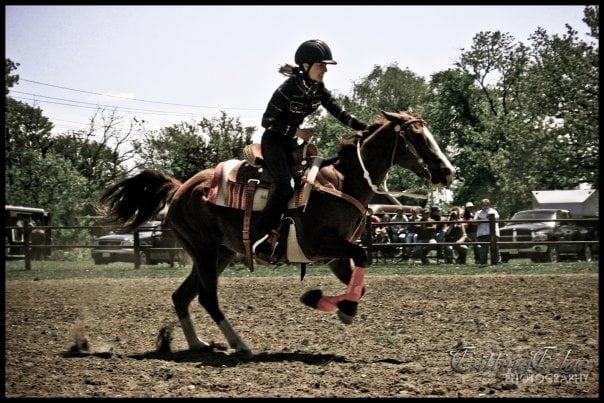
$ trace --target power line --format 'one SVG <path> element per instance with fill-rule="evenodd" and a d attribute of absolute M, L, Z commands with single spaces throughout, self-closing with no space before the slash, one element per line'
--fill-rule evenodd
<path fill-rule="evenodd" d="M 243 108 L 221 107 L 209 106 L 197 105 L 193 105 L 155 101 L 146 100 L 105 94 L 89 91 L 70 88 L 41 82 L 32 80 L 25 79 L 20 77 L 18 81 L 23 81 L 46 86 L 68 90 L 78 92 L 96 95 L 109 97 L 122 99 L 134 101 L 151 103 L 168 105 L 189 107 L 200 108 L 215 109 L 224 110 L 244 110 L 257 111 L 261 111 L 264 109 L 250 108 Z"/>
<path fill-rule="evenodd" d="M 132 109 L 109 105 L 101 105 L 92 103 L 45 96 L 41 95 L 16 91 L 11 91 L 11 92 L 33 96 L 30 98 L 19 96 L 13 96 L 12 98 L 30 102 L 35 105 L 37 103 L 45 103 L 65 106 L 93 110 L 97 110 L 102 107 L 114 109 L 124 113 L 137 114 L 137 110 L 142 115 L 153 115 L 171 117 L 178 117 L 203 118 L 205 114 L 195 113 L 184 113 L 160 111 L 153 111 L 142 109 Z M 70 122 L 85 126 L 89 125 L 89 123 L 85 123 L 63 120 L 65 122 Z M 35 97 L 66 101 L 64 102 L 59 102 L 43 99 L 38 99 Z M 60 120 L 62 119 L 49 118 L 52 120 Z M 84 105 L 73 104 L 75 103 L 84 104 Z M 208 116 L 212 117 L 212 115 L 205 115 Z M 66 102 L 73 102 L 71 103 L 64 103 Z M 87 105 L 94 105 L 92 106 L 85 106 Z"/>
<path fill-rule="evenodd" d="M 47 96 L 31 93 L 16 91 L 10 91 L 13 93 L 27 95 L 34 97 L 32 101 L 37 102 L 35 101 L 52 103 L 69 106 L 82 107 L 81 105 L 74 105 L 42 100 L 37 98 L 42 98 L 51 99 L 57 101 L 62 101 L 86 105 L 92 105 L 98 107 L 90 109 L 96 109 L 99 107 L 111 108 L 128 112 L 143 112 L 153 114 L 157 114 L 169 116 L 183 116 L 204 115 L 199 113 L 185 113 L 164 111 L 122 107 L 114 105 L 110 105 L 87 102 L 54 97 Z M 20 97 L 16 97 L 14 98 L 30 100 L 32 99 Z"/>

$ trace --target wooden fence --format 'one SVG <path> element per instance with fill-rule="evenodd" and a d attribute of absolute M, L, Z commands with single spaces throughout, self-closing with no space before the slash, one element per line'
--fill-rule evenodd
<path fill-rule="evenodd" d="M 22 245 L 4 243 L 8 254 L 8 249 L 22 248 L 23 254 L 15 257 L 24 259 L 25 269 L 30 270 L 34 254 L 34 250 L 38 248 L 63 249 L 73 249 L 77 248 L 94 249 L 100 246 L 92 244 L 80 245 L 61 245 L 49 243 L 45 244 L 31 244 L 31 234 L 34 229 L 47 231 L 72 229 L 105 230 L 117 229 L 117 227 L 101 226 L 28 226 L 24 227 L 6 226 L 5 230 L 19 229 L 24 231 L 24 241 Z M 415 225 L 433 225 L 439 223 L 438 221 L 388 222 L 380 223 L 373 223 L 367 218 L 366 230 L 358 242 L 365 248 L 371 261 L 375 260 L 377 251 L 392 250 L 403 247 L 428 246 L 435 246 L 435 243 L 418 242 L 410 244 L 406 243 L 377 243 L 373 241 L 374 226 Z M 471 246 L 476 245 L 489 245 L 490 255 L 490 264 L 496 264 L 498 259 L 495 246 L 515 244 L 512 242 L 506 242 L 498 241 L 495 235 L 495 223 L 509 223 L 511 220 L 495 220 L 494 215 L 489 215 L 488 221 L 471 221 L 476 224 L 488 222 L 490 229 L 490 237 L 489 242 L 464 242 L 463 245 Z M 150 250 L 159 251 L 184 251 L 179 247 L 162 248 L 140 245 L 138 233 L 145 228 L 139 228 L 134 233 L 134 268 L 139 268 L 141 264 L 141 252 Z M 571 241 L 566 240 L 562 241 L 534 241 L 535 245 L 575 244 L 598 245 L 599 240 L 589 240 Z M 513 223 L 548 221 L 571 221 L 575 222 L 588 221 L 599 223 L 599 219 L 595 218 L 588 219 L 576 219 L 538 220 L 534 219 L 526 220 L 514 220 Z M 453 242 L 439 242 L 437 246 L 458 245 Z M 463 223 L 466 221 L 441 221 L 441 223 Z M 169 231 L 169 229 L 161 229 L 161 231 Z M 52 239 L 48 235 L 45 239 Z M 531 242 L 522 242 L 529 245 Z"/>

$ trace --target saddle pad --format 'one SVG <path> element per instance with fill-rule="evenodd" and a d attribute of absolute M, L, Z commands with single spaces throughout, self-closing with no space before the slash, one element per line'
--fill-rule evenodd
<path fill-rule="evenodd" d="M 243 198 L 246 184 L 234 183 L 229 180 L 233 171 L 246 162 L 234 159 L 223 162 L 216 167 L 215 174 L 215 179 L 209 192 L 213 196 L 206 200 L 219 206 L 241 209 L 245 209 L 243 202 Z M 254 193 L 252 211 L 262 211 L 266 205 L 269 193 L 269 189 L 260 187 L 257 187 Z M 306 184 L 302 191 L 296 191 L 288 203 L 288 209 L 298 208 L 304 205 L 305 201 L 303 198 L 304 189 L 310 184 Z"/>

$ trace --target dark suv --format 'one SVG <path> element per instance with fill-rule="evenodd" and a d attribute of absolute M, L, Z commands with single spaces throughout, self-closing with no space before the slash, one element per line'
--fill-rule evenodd
<path fill-rule="evenodd" d="M 151 265 L 165 262 L 173 264 L 174 260 L 174 253 L 169 251 L 156 251 L 148 248 L 174 247 L 176 245 L 170 236 L 170 231 L 162 231 L 161 225 L 161 221 L 151 221 L 144 223 L 140 228 L 139 233 L 140 259 L 141 263 Z M 105 264 L 113 262 L 134 262 L 134 233 L 120 234 L 113 233 L 108 235 L 102 236 L 95 240 L 95 247 L 91 252 L 95 264 Z"/>
<path fill-rule="evenodd" d="M 560 209 L 536 209 L 532 210 L 519 211 L 511 217 L 511 221 L 500 229 L 500 242 L 514 242 L 510 244 L 503 244 L 499 246 L 502 261 L 506 262 L 511 258 L 529 258 L 534 262 L 556 262 L 562 257 L 570 256 L 589 261 L 592 260 L 592 245 L 582 243 L 566 244 L 561 243 L 557 244 L 539 243 L 551 241 L 575 241 L 594 240 L 595 235 L 590 228 L 578 225 L 573 221 L 546 221 L 548 220 L 571 219 L 571 215 L 568 210 Z M 513 223 L 517 220 L 523 220 L 522 222 Z M 535 220 L 533 223 L 524 220 Z"/>

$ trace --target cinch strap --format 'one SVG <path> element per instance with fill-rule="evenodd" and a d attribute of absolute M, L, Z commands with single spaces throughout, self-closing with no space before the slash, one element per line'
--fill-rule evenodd
<path fill-rule="evenodd" d="M 254 267 L 251 246 L 250 235 L 251 213 L 252 213 L 253 197 L 256 186 L 260 181 L 256 179 L 250 179 L 245 186 L 243 199 L 244 211 L 242 237 L 244 248 L 249 270 L 253 273 Z"/>

